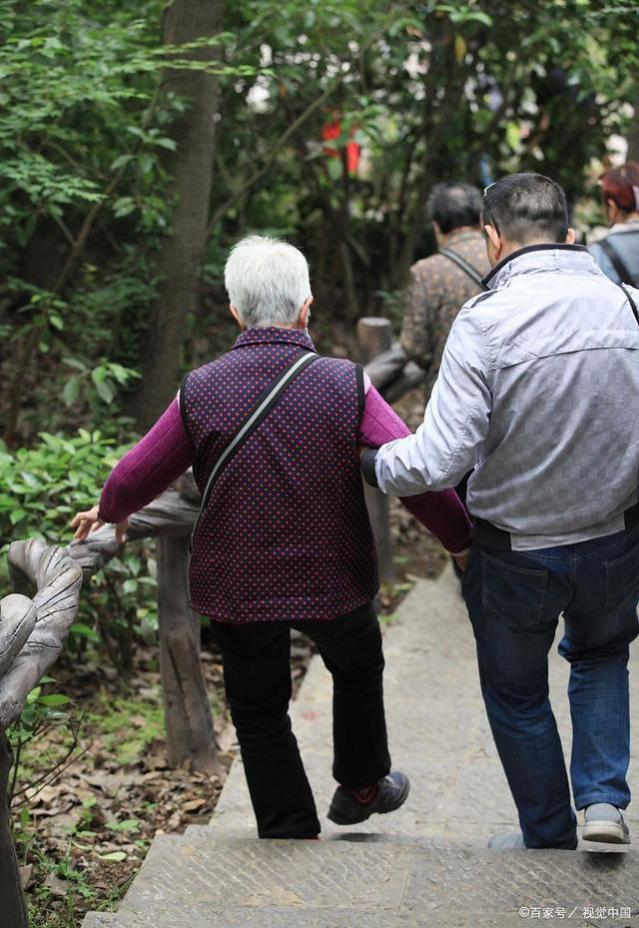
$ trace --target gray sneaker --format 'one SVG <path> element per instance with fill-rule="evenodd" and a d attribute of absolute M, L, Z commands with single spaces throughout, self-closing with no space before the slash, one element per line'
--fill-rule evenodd
<path fill-rule="evenodd" d="M 604 803 L 596 803 L 587 807 L 585 813 L 585 822 L 582 835 L 583 840 L 596 842 L 616 844 L 630 844 L 629 830 L 623 818 L 621 811 L 612 804 Z"/>

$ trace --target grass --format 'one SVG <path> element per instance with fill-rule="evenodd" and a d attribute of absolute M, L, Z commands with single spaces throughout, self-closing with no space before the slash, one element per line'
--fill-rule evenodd
<path fill-rule="evenodd" d="M 165 736 L 164 711 L 158 695 L 158 700 L 152 701 L 135 698 L 118 697 L 114 700 L 104 689 L 100 694 L 97 709 L 87 714 L 87 723 L 92 728 L 99 728 L 100 737 L 107 752 L 124 765 L 132 764 L 139 760 L 152 742 Z"/>

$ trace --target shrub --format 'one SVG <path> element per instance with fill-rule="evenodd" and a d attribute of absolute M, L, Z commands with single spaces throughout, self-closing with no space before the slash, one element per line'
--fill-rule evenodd
<path fill-rule="evenodd" d="M 101 488 L 111 468 L 126 450 L 98 431 L 89 432 L 81 428 L 75 435 L 40 433 L 40 443 L 31 448 L 21 448 L 11 453 L 0 442 L 0 589 L 8 591 L 9 584 L 6 554 L 11 541 L 36 537 L 53 544 L 68 544 L 73 536 L 68 523 L 77 510 L 88 508 L 98 500 Z M 102 646 L 118 670 L 128 670 L 131 665 L 133 642 L 141 621 L 152 624 L 155 616 L 154 579 L 149 575 L 148 550 L 138 543 L 93 576 L 83 590 L 78 618 L 70 634 L 70 647 L 77 657 L 84 653 L 88 645 Z"/>

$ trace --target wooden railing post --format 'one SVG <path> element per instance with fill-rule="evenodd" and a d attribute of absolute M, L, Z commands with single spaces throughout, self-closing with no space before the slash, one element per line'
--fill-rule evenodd
<path fill-rule="evenodd" d="M 21 883 L 19 867 L 10 827 L 8 800 L 8 785 L 12 762 L 12 755 L 8 740 L 4 734 L 0 734 L 0 900 L 1 904 L 0 909 L 2 916 L 0 922 L 4 928 L 28 928 L 27 908 Z"/>
<path fill-rule="evenodd" d="M 199 618 L 188 607 L 188 537 L 158 537 L 156 542 L 158 619 L 160 643 L 160 666 L 166 723 L 168 759 L 171 767 L 189 763 L 197 770 L 212 773 L 217 769 L 216 746 L 212 716 L 200 660 L 200 631 Z"/>
<path fill-rule="evenodd" d="M 192 477 L 185 475 L 177 483 L 142 510 L 130 517 L 126 540 L 156 537 L 158 618 L 160 643 L 160 663 L 167 733 L 168 760 L 173 767 L 191 763 L 194 769 L 205 772 L 217 771 L 216 746 L 211 709 L 200 664 L 200 633 L 199 620 L 188 607 L 188 548 L 189 538 L 199 511 L 199 494 Z M 105 566 L 121 550 L 112 525 L 107 525 L 91 535 L 85 542 L 72 544 L 68 552 L 88 575 Z"/>
<path fill-rule="evenodd" d="M 377 548 L 380 576 L 382 583 L 392 583 L 395 577 L 390 527 L 390 502 L 388 497 L 375 488 L 365 484 L 365 495 Z M 390 349 L 392 342 L 392 326 L 389 320 L 379 317 L 365 317 L 358 320 L 357 329 L 361 360 L 365 365 L 376 356 Z"/>

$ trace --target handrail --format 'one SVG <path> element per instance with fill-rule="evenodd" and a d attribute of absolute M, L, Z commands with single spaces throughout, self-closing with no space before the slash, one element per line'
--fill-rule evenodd
<path fill-rule="evenodd" d="M 6 730 L 21 714 L 28 695 L 58 656 L 78 609 L 82 575 L 81 569 L 69 556 L 66 550 L 58 546 L 49 546 L 39 539 L 16 541 L 11 544 L 8 557 L 14 589 L 26 589 L 29 583 L 36 585 L 36 593 L 32 599 L 16 591 L 0 600 L 0 731 Z"/>
<path fill-rule="evenodd" d="M 28 928 L 28 917 L 9 820 L 6 793 L 13 756 L 5 731 L 22 713 L 28 696 L 59 655 L 79 607 L 82 580 L 106 565 L 121 549 L 112 525 L 105 525 L 82 543 L 72 543 L 69 547 L 51 546 L 38 539 L 12 542 L 8 554 L 10 575 L 14 591 L 0 599 L 0 893 L 3 928 Z M 212 718 L 199 660 L 199 627 L 187 604 L 186 576 L 188 539 L 199 510 L 197 489 L 191 475 L 185 475 L 177 484 L 130 518 L 126 541 L 156 537 L 158 549 L 158 611 L 160 631 L 160 659 L 167 728 L 169 761 L 175 765 L 189 761 L 198 769 L 210 772 L 217 769 L 216 748 Z M 35 595 L 25 595 L 35 585 Z"/>
<path fill-rule="evenodd" d="M 8 726 L 19 718 L 29 694 L 58 656 L 78 608 L 83 573 L 62 547 L 46 545 L 41 539 L 12 542 L 8 555 L 11 577 L 15 589 L 24 590 L 34 584 L 37 590 L 32 598 L 18 591 L 0 599 L 0 890 L 3 924 L 10 928 L 28 928 L 28 915 L 21 884 L 18 864 L 10 828 L 6 793 L 12 760 L 11 750 L 5 732 Z"/>

